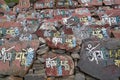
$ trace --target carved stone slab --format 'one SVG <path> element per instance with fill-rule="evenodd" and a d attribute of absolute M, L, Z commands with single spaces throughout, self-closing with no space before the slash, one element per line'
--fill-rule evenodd
<path fill-rule="evenodd" d="M 31 65 L 33 61 L 34 55 L 35 57 L 35 52 L 39 45 L 39 40 L 33 40 L 35 41 L 30 41 L 18 42 L 20 41 L 11 43 L 6 43 L 2 46 L 0 46 L 0 66 L 1 64 L 0 69 L 0 74 L 5 75 L 9 75 L 20 76 L 24 76 L 28 70 Z"/>
<path fill-rule="evenodd" d="M 46 66 L 45 64 L 46 72 L 47 76 L 63 76 L 72 75 L 74 71 L 74 63 L 71 57 L 70 57 L 66 55 L 62 55 L 51 53 L 49 54 L 47 54 L 44 56 L 46 60 Z"/>
<path fill-rule="evenodd" d="M 101 80 L 115 80 L 120 77 L 120 40 L 114 39 L 110 39 L 106 40 L 84 40 L 82 47 L 81 54 L 80 53 L 81 58 L 79 59 L 81 59 L 78 64 L 78 65 L 82 71 L 83 71 L 88 74 Z"/>

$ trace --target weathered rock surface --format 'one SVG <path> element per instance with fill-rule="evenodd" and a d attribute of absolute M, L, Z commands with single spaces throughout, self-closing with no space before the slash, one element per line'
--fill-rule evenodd
<path fill-rule="evenodd" d="M 87 75 L 85 76 L 85 80 L 99 80 L 97 79 L 96 79 Z"/>
<path fill-rule="evenodd" d="M 62 54 L 63 54 L 67 51 L 64 50 L 58 49 L 56 49 L 51 50 L 55 53 Z"/>
<path fill-rule="evenodd" d="M 75 77 L 74 80 L 85 80 L 85 75 L 82 73 L 77 73 L 76 75 L 75 73 Z"/>
<path fill-rule="evenodd" d="M 8 77 L 0 78 L 0 80 L 23 80 L 23 78 L 11 76 L 6 76 Z"/>
<path fill-rule="evenodd" d="M 39 50 L 37 52 L 38 55 L 41 55 L 48 52 L 49 51 L 49 47 L 47 46 L 40 46 Z"/>
<path fill-rule="evenodd" d="M 35 56 L 35 52 L 38 46 L 39 41 L 38 40 L 34 40 L 34 41 L 21 42 L 11 43 L 6 44 L 2 46 L 0 46 L 0 51 L 1 49 L 0 56 L 0 66 L 1 64 L 0 69 L 0 74 L 5 75 L 10 75 L 19 76 L 23 77 L 29 69 L 33 62 L 34 56 Z"/>
<path fill-rule="evenodd" d="M 25 80 L 46 80 L 46 79 L 43 75 L 37 74 L 28 74 L 25 76 Z"/>
<path fill-rule="evenodd" d="M 72 75 L 74 72 L 74 63 L 71 57 L 66 55 L 62 55 L 53 53 L 49 54 L 47 54 L 43 57 L 46 59 L 46 64 L 45 62 L 46 66 L 45 64 L 46 72 L 47 76 L 65 76 Z"/>
<path fill-rule="evenodd" d="M 55 80 L 74 80 L 74 76 L 72 75 L 73 76 L 69 76 L 63 77 L 55 78 Z"/>
<path fill-rule="evenodd" d="M 81 59 L 78 64 L 78 65 L 82 71 L 86 72 L 86 73 L 91 75 L 92 76 L 102 80 L 114 80 L 118 79 L 119 75 L 120 77 L 120 72 L 119 67 L 120 69 L 119 65 L 120 67 L 119 58 L 120 60 L 119 51 L 120 47 L 119 40 L 113 39 L 107 39 L 109 40 L 95 41 L 96 40 L 92 41 L 83 42 L 82 50 L 80 56 L 81 56 L 80 60 Z M 116 43 L 117 42 L 119 43 Z"/>

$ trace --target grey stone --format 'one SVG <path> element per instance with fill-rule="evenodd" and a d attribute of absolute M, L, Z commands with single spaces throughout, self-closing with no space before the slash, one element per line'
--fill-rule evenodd
<path fill-rule="evenodd" d="M 85 75 L 85 80 L 99 80 L 94 78 L 93 77 L 87 76 L 86 76 Z"/>
<path fill-rule="evenodd" d="M 78 53 L 72 53 L 71 55 L 73 59 L 80 59 L 80 57 Z"/>
<path fill-rule="evenodd" d="M 41 70 L 36 70 L 35 69 L 34 74 L 39 74 L 45 76 L 46 76 L 45 71 L 45 69 L 39 69 Z"/>
<path fill-rule="evenodd" d="M 120 48 L 120 40 L 118 39 L 110 39 L 106 41 L 105 40 L 104 46 L 109 49 L 116 49 Z"/>
<path fill-rule="evenodd" d="M 37 59 L 42 63 L 46 62 L 45 61 L 45 59 L 43 58 L 38 57 Z"/>
<path fill-rule="evenodd" d="M 55 50 L 51 50 L 56 53 L 63 54 L 65 53 L 65 50 L 57 49 L 53 49 Z"/>
<path fill-rule="evenodd" d="M 28 73 L 29 74 L 33 74 L 33 69 L 30 69 Z"/>
<path fill-rule="evenodd" d="M 7 77 L 1 78 L 0 79 L 1 80 L 22 80 L 24 79 L 20 77 L 8 76 Z"/>
<path fill-rule="evenodd" d="M 45 47 L 41 47 L 37 52 L 38 55 L 42 55 L 47 52 L 48 52 L 49 48 L 48 46 L 43 46 Z"/>
<path fill-rule="evenodd" d="M 16 3 L 15 2 L 11 2 L 9 3 L 8 4 L 9 7 L 14 7 Z"/>
<path fill-rule="evenodd" d="M 44 64 L 33 64 L 33 67 L 31 67 L 35 70 L 39 70 L 44 69 Z"/>
<path fill-rule="evenodd" d="M 46 43 L 46 41 L 41 37 L 39 37 L 39 41 L 42 43 Z"/>
<path fill-rule="evenodd" d="M 75 75 L 75 79 L 73 80 L 85 80 L 85 75 L 82 73 L 78 73 L 76 74 Z"/>
<path fill-rule="evenodd" d="M 77 67 L 78 61 L 80 58 L 79 54 L 77 52 L 73 52 L 71 55 L 74 61 L 75 67 L 76 65 Z"/>
<path fill-rule="evenodd" d="M 74 76 L 75 77 L 73 74 L 72 76 L 68 76 L 55 78 L 55 80 L 74 80 Z"/>
<path fill-rule="evenodd" d="M 120 40 L 111 39 L 107 39 L 109 40 L 98 40 L 94 41 L 96 40 L 92 41 L 94 40 L 89 41 L 85 41 L 82 46 L 82 49 L 80 55 L 80 59 L 78 65 L 81 70 L 82 71 L 88 74 L 89 74 L 89 75 L 101 80 L 115 80 L 119 78 L 120 74 L 120 67 L 117 66 L 115 60 L 118 59 L 119 61 L 120 56 L 117 57 L 119 58 L 114 57 L 114 56 L 118 54 L 119 53 L 114 52 L 110 53 L 110 50 L 117 50 L 115 49 L 119 50 L 120 49 L 119 42 L 118 44 L 113 41 L 114 40 L 117 42 Z M 113 56 L 113 57 L 109 57 L 111 56 L 110 54 L 114 55 Z M 91 54 L 90 50 L 93 49 Z M 101 57 L 103 54 L 103 58 Z M 100 56 L 97 55 L 99 54 Z M 94 56 L 95 55 L 96 55 L 96 57 Z M 98 59 L 95 59 L 96 58 Z M 94 53 L 94 55 L 93 54 Z"/>
<path fill-rule="evenodd" d="M 36 59 L 38 60 L 35 60 L 33 64 L 37 64 L 41 63 L 40 60 Z"/>
<path fill-rule="evenodd" d="M 27 74 L 24 78 L 24 80 L 45 80 L 45 76 L 44 76 L 40 74 Z"/>

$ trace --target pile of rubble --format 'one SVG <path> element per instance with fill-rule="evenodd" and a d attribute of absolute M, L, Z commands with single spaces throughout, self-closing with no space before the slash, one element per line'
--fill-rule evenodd
<path fill-rule="evenodd" d="M 1 0 L 0 5 L 1 3 L 0 12 L 0 51 L 1 49 L 0 56 L 0 79 L 9 80 L 100 80 L 117 80 L 120 76 L 119 72 L 120 64 L 120 26 L 119 28 L 120 22 L 120 7 L 119 9 L 120 4 L 120 0 L 38 0 L 31 4 L 29 0 L 19 0 L 18 4 L 12 8 L 9 8 L 3 0 Z"/>

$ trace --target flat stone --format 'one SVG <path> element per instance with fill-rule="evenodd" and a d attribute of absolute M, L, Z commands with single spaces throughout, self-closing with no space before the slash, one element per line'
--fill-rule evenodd
<path fill-rule="evenodd" d="M 8 6 L 13 8 L 14 7 L 16 3 L 15 2 L 11 2 L 7 4 L 9 5 Z"/>
<path fill-rule="evenodd" d="M 41 55 L 48 52 L 49 48 L 48 46 L 43 46 L 45 47 L 40 47 L 40 48 L 37 52 L 38 55 Z"/>
<path fill-rule="evenodd" d="M 19 42 L 8 43 L 2 46 L 0 46 L 1 53 L 0 58 L 0 74 L 4 75 L 8 75 L 19 76 L 23 77 L 29 69 L 33 62 L 33 59 L 35 55 L 35 52 L 39 44 L 38 45 L 39 41 L 38 40 L 34 41 L 36 40 L 32 41 L 28 42 L 30 41 L 24 42 L 26 41 L 22 42 L 17 41 Z"/>
<path fill-rule="evenodd" d="M 84 6 L 90 6 L 88 7 L 92 6 L 96 6 L 94 5 L 98 6 L 102 5 L 102 1 L 90 1 L 92 2 L 87 1 L 86 3 L 81 2 L 81 0 L 77 0 Z"/>
<path fill-rule="evenodd" d="M 61 7 L 63 8 L 68 7 L 77 7 L 78 5 L 76 1 L 71 1 L 71 3 L 68 2 L 70 1 L 66 1 L 62 0 L 63 1 L 56 1 L 56 7 L 62 8 Z M 62 4 L 62 5 L 60 4 L 61 2 Z M 63 3 L 64 3 L 65 4 L 63 4 Z"/>
<path fill-rule="evenodd" d="M 47 80 L 55 80 L 55 77 L 48 77 Z"/>
<path fill-rule="evenodd" d="M 25 76 L 24 79 L 25 80 L 45 80 L 45 77 L 43 75 L 37 74 L 29 74 Z"/>
<path fill-rule="evenodd" d="M 46 76 L 45 71 L 45 69 L 39 69 L 41 70 L 36 70 L 35 69 L 34 74 L 39 74 L 45 76 Z"/>
<path fill-rule="evenodd" d="M 103 45 L 109 49 L 116 49 L 120 48 L 120 40 L 118 39 L 110 39 L 106 41 L 105 40 L 105 45 Z"/>
<path fill-rule="evenodd" d="M 99 80 L 94 78 L 93 77 L 87 76 L 86 76 L 85 75 L 85 80 Z"/>
<path fill-rule="evenodd" d="M 20 77 L 8 76 L 7 77 L 1 78 L 0 79 L 1 80 L 22 80 L 24 79 Z"/>
<path fill-rule="evenodd" d="M 63 77 L 57 78 L 54 79 L 56 80 L 75 80 L 74 77 L 74 75 L 70 76 Z"/>
<path fill-rule="evenodd" d="M 111 0 L 107 1 L 103 0 L 103 3 L 106 5 L 111 5 L 115 3 Z"/>
<path fill-rule="evenodd" d="M 60 76 L 68 76 L 73 74 L 74 72 L 74 63 L 71 57 L 67 55 L 63 54 L 65 55 L 62 55 L 53 53 L 49 54 L 51 53 L 44 55 L 44 56 L 46 63 L 45 65 L 46 73 L 47 76 L 53 76 L 53 77 L 57 76 L 55 77 Z"/>
<path fill-rule="evenodd" d="M 7 80 L 23 80 L 23 78 L 11 76 L 7 78 L 9 79 Z"/>
<path fill-rule="evenodd" d="M 47 28 L 43 29 L 41 29 L 35 32 L 35 33 L 38 37 L 42 37 L 46 42 L 46 43 L 50 48 L 57 49 L 61 49 L 70 50 L 76 47 L 77 46 L 76 41 L 76 39 L 72 32 L 72 31 L 71 27 L 70 30 L 63 30 L 64 32 L 62 33 L 64 33 L 63 35 L 60 31 L 52 30 L 51 31 L 51 27 L 55 27 L 53 26 L 50 27 L 49 25 L 50 29 L 46 29 L 49 27 L 47 25 Z M 59 35 L 62 34 L 62 37 Z"/>
<path fill-rule="evenodd" d="M 56 53 L 63 54 L 67 51 L 59 49 L 53 49 L 55 50 L 51 50 Z"/>
<path fill-rule="evenodd" d="M 33 74 L 33 69 L 30 69 L 28 73 L 29 74 Z"/>
<path fill-rule="evenodd" d="M 43 58 L 38 57 L 37 59 L 42 63 L 46 62 L 45 61 L 45 59 Z"/>
<path fill-rule="evenodd" d="M 72 53 L 71 55 L 73 59 L 80 59 L 80 57 L 78 53 Z"/>
<path fill-rule="evenodd" d="M 53 42 L 53 40 L 54 36 L 52 39 L 48 38 L 47 37 L 46 42 L 48 46 L 54 49 L 63 49 L 68 51 L 73 49 L 77 46 L 73 46 L 73 44 L 67 43 L 69 44 L 65 43 L 61 43 L 59 42 L 55 44 L 55 42 Z M 58 39 L 60 39 L 59 37 Z M 69 38 L 69 40 L 70 40 L 70 39 Z M 76 43 L 75 42 L 75 44 L 76 44 Z"/>
<path fill-rule="evenodd" d="M 79 68 L 84 72 L 98 79 L 103 80 L 117 80 L 119 78 L 120 74 L 120 66 L 119 68 L 120 62 L 119 64 L 120 56 L 118 55 L 119 53 L 120 48 L 119 44 L 120 46 L 119 42 L 120 44 L 119 40 L 115 39 L 108 39 L 106 40 L 94 40 L 84 41 L 82 47 L 81 53 L 80 56 L 80 60 L 78 64 Z"/>
<path fill-rule="evenodd" d="M 40 64 L 41 63 L 38 59 L 34 61 L 34 64 Z"/>
<path fill-rule="evenodd" d="M 41 37 L 39 37 L 39 41 L 42 43 L 46 43 L 46 41 Z"/>
<path fill-rule="evenodd" d="M 85 80 L 85 75 L 82 73 L 78 73 L 76 74 L 75 75 L 75 79 L 73 80 Z"/>
<path fill-rule="evenodd" d="M 40 64 L 42 63 L 38 64 L 33 64 L 33 67 L 31 67 L 35 70 L 40 70 L 44 69 L 44 64 Z"/>

